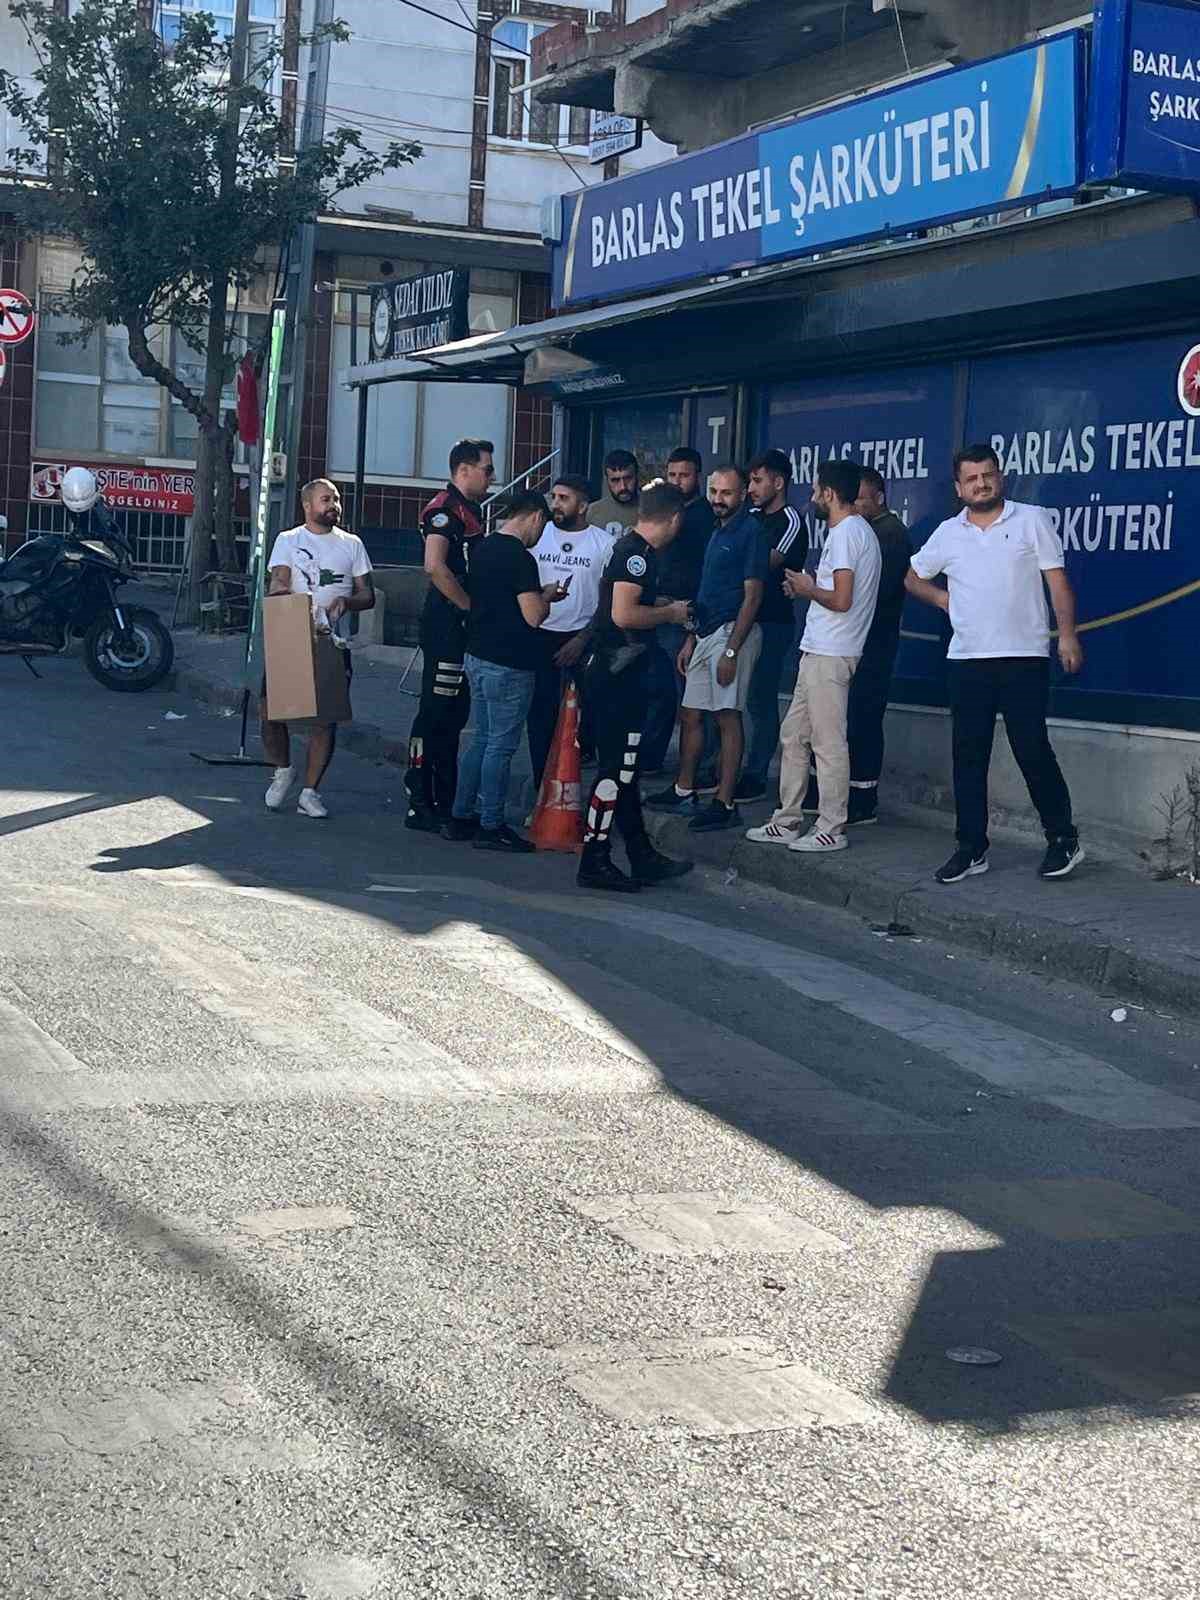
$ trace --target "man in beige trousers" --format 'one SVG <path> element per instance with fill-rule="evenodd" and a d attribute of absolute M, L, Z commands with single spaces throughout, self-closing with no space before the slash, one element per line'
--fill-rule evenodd
<path fill-rule="evenodd" d="M 829 460 L 818 468 L 812 508 L 828 525 L 815 579 L 806 573 L 789 574 L 784 589 L 795 598 L 810 601 L 798 677 L 792 703 L 781 730 L 780 805 L 769 822 L 746 833 L 756 843 L 782 845 L 802 853 L 831 853 L 845 849 L 850 776 L 847 724 L 848 693 L 874 616 L 881 571 L 880 544 L 869 523 L 854 511 L 863 469 L 853 461 Z M 803 804 L 810 773 L 810 755 L 815 756 L 822 810 L 812 831 L 803 834 Z"/>

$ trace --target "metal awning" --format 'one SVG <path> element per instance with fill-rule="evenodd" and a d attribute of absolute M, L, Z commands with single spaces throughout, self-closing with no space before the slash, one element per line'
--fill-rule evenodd
<path fill-rule="evenodd" d="M 527 357 L 536 351 L 551 348 L 569 352 L 575 340 L 594 332 L 648 318 L 662 316 L 734 297 L 742 299 L 755 283 L 796 274 L 811 263 L 793 262 L 687 287 L 516 326 L 501 332 L 477 335 L 402 358 L 363 363 L 341 370 L 339 382 L 353 388 L 397 381 L 477 382 L 519 384 L 525 376 Z"/>

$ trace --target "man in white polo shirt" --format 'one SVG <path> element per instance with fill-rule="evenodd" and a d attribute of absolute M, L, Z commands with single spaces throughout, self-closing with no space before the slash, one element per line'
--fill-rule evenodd
<path fill-rule="evenodd" d="M 1049 841 L 1038 875 L 1046 879 L 1067 877 L 1084 858 L 1072 814 L 1071 797 L 1047 734 L 1050 629 L 1046 600 L 1047 587 L 1058 624 L 1058 656 L 1065 671 L 1074 674 L 1082 667 L 1083 653 L 1076 630 L 1075 596 L 1065 573 L 1063 546 L 1045 510 L 1006 500 L 998 456 L 989 445 L 969 445 L 955 457 L 955 486 L 964 510 L 938 527 L 913 558 L 905 587 L 917 598 L 949 613 L 954 634 L 948 651 L 958 848 L 934 876 L 945 885 L 988 871 L 988 775 L 997 713 L 1004 716 L 1009 742 Z M 929 581 L 942 574 L 948 581 L 948 590 Z"/>
<path fill-rule="evenodd" d="M 879 541 L 870 524 L 854 510 L 863 471 L 858 463 L 834 459 L 822 463 L 817 471 L 812 508 L 829 525 L 815 576 L 788 572 L 783 583 L 786 595 L 810 601 L 794 698 L 781 729 L 780 805 L 769 822 L 746 833 L 754 843 L 781 845 L 802 853 L 829 853 L 845 849 L 850 782 L 847 712 L 850 686 L 874 617 L 882 565 Z M 816 762 L 821 811 L 811 832 L 802 835 L 804 803 L 813 756 Z"/>

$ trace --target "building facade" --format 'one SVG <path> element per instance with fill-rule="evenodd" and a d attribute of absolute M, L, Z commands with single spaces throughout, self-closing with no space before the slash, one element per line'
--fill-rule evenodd
<path fill-rule="evenodd" d="M 421 143 L 421 159 L 350 195 L 319 225 L 298 465 L 299 479 L 325 472 L 348 484 L 356 466 L 355 399 L 337 379 L 355 344 L 366 341 L 370 284 L 435 267 L 455 266 L 470 273 L 469 321 L 472 332 L 490 332 L 548 314 L 548 279 L 539 221 L 546 198 L 602 180 L 616 169 L 589 164 L 589 111 L 534 103 L 528 89 L 534 41 L 563 20 L 598 13 L 611 26 L 611 0 L 588 12 L 569 3 L 436 0 L 347 0 L 336 8 L 352 39 L 330 51 L 326 127 L 354 126 L 371 149 L 401 138 Z M 56 485 L 61 468 L 79 462 L 105 469 L 147 567 L 174 571 L 183 558 L 195 455 L 195 423 L 186 411 L 131 365 L 123 329 L 100 330 L 85 343 L 64 345 L 58 336 L 72 331 L 59 303 L 80 259 L 67 240 L 20 241 L 4 224 L 0 189 L 0 287 L 21 288 L 39 310 L 35 337 L 12 352 L 0 390 L 0 536 L 11 550 L 30 532 L 59 525 Z M 543 398 L 488 384 L 452 398 L 436 386 L 416 385 L 384 397 L 369 417 L 366 490 L 356 518 L 386 552 L 411 550 L 421 502 L 445 476 L 448 445 L 466 433 L 493 438 L 502 483 L 547 455 L 551 447 L 550 406 Z M 264 263 L 264 275 L 237 307 L 237 331 L 252 341 L 265 325 L 273 286 L 272 263 Z M 0 21 L 0 58 L 17 73 L 32 71 L 33 53 L 22 28 L 7 14 Z M 189 382 L 199 382 L 198 358 L 172 329 L 160 329 L 157 352 Z M 288 0 L 250 0 L 251 42 L 284 26 Z M 166 48 L 176 38 L 188 0 L 160 0 L 154 15 Z M 670 152 L 650 135 L 624 167 L 659 160 Z M 232 32 L 235 0 L 208 0 L 204 7 Z M 25 142 L 0 109 L 0 149 Z M 309 62 L 300 53 L 301 115 Z M 304 0 L 299 24 L 312 26 L 312 0 Z"/>
<path fill-rule="evenodd" d="M 1199 173 L 1134 184 L 1093 156 L 1093 130 L 1112 102 L 1144 104 L 1158 134 L 1164 105 L 1186 117 L 1189 99 L 1147 75 L 1134 94 L 1104 83 L 1101 38 L 1141 17 L 1142 0 L 1107 0 L 1096 16 L 1074 4 L 820 4 L 815 0 L 673 0 L 632 17 L 624 29 L 592 34 L 566 23 L 537 41 L 535 97 L 644 116 L 684 152 L 656 168 L 565 200 L 552 239 L 554 318 L 488 351 L 433 352 L 447 377 L 500 373 L 559 404 L 567 462 L 594 475 L 609 448 L 631 448 L 651 475 L 676 443 L 692 443 L 710 465 L 773 444 L 792 455 L 801 510 L 820 459 L 836 454 L 876 466 L 918 543 L 956 507 L 951 470 L 955 448 L 980 437 L 996 444 L 1013 498 L 1045 504 L 1059 525 L 1079 600 L 1089 663 L 1079 679 L 1055 681 L 1057 739 L 1091 825 L 1145 846 L 1159 827 L 1157 806 L 1200 758 L 1200 675 L 1189 640 L 1200 625 L 1200 272 Z M 950 787 L 944 631 L 937 614 L 911 603 L 892 696 L 890 782 L 911 799 L 947 801 Z M 995 796 L 1023 817 L 1028 807 L 1014 767 L 998 764 Z M 1141 47 L 1120 58 L 1169 73 L 1185 52 Z M 1200 8 L 1182 0 L 1170 10 L 1200 40 Z"/>

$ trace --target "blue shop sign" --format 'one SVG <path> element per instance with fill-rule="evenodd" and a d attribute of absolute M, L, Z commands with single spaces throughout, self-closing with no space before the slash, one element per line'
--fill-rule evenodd
<path fill-rule="evenodd" d="M 1079 186 L 1082 160 L 1080 137 L 1084 51 L 1082 34 L 1074 32 L 785 123 L 562 198 L 561 240 L 554 248 L 553 289 L 556 308 L 639 292 L 1068 195 Z"/>
<path fill-rule="evenodd" d="M 1195 0 L 1102 0 L 1096 12 L 1086 174 L 1090 182 L 1115 182 L 1158 191 L 1200 192 L 1200 4 Z"/>

